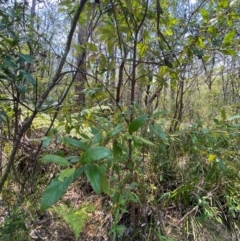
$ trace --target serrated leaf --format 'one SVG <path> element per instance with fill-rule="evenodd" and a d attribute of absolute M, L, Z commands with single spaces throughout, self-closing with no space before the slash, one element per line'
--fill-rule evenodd
<path fill-rule="evenodd" d="M 135 132 L 141 127 L 145 124 L 148 118 L 148 115 L 143 115 L 141 116 L 140 116 L 133 120 L 129 125 L 129 132 L 131 133 Z"/>
<path fill-rule="evenodd" d="M 79 140 L 74 138 L 69 138 L 65 137 L 62 139 L 65 144 L 68 145 L 74 146 L 79 148 L 85 151 L 88 149 L 89 149 L 89 147 L 83 143 L 83 142 Z"/>
<path fill-rule="evenodd" d="M 44 155 L 41 159 L 44 163 L 52 163 L 52 162 L 56 163 L 61 166 L 69 166 L 69 162 L 64 158 L 60 156 L 56 155 L 46 154 L 48 155 Z"/>
<path fill-rule="evenodd" d="M 94 191 L 98 194 L 99 194 L 102 192 L 109 194 L 109 184 L 107 178 L 105 174 L 100 167 L 94 164 L 88 164 L 85 169 L 85 172 L 88 179 Z"/>
<path fill-rule="evenodd" d="M 65 180 L 63 179 L 70 176 L 75 172 L 75 168 L 71 168 L 67 169 L 61 170 L 59 175 L 58 176 L 58 180 L 62 182 Z"/>
<path fill-rule="evenodd" d="M 231 31 L 227 33 L 224 38 L 223 43 L 226 43 L 224 44 L 229 43 L 230 43 L 234 37 L 235 35 L 235 31 Z"/>
<path fill-rule="evenodd" d="M 112 154 L 110 150 L 104 147 L 95 147 L 88 149 L 82 156 L 82 157 L 80 161 L 80 162 L 84 163 L 84 164 L 103 159 L 111 155 Z"/>
<path fill-rule="evenodd" d="M 44 211 L 60 199 L 61 197 L 66 191 L 69 186 L 72 182 L 73 180 L 72 176 L 65 179 L 64 182 L 59 181 L 57 177 L 51 181 L 50 185 L 47 187 L 43 194 L 43 196 L 41 202 L 41 211 Z"/>
<path fill-rule="evenodd" d="M 59 200 L 73 181 L 74 181 L 83 173 L 84 169 L 83 167 L 78 169 L 72 174 L 72 175 L 64 179 L 64 181 L 62 182 L 58 180 L 59 176 L 58 176 L 54 179 L 51 182 L 47 187 L 44 192 L 42 197 L 40 210 L 43 211 L 50 207 L 52 205 Z"/>

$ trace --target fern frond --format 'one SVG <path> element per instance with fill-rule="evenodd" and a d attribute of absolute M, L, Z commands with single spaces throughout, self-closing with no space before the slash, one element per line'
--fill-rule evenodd
<path fill-rule="evenodd" d="M 53 209 L 57 216 L 58 216 L 64 220 L 68 225 L 74 234 L 76 238 L 76 240 L 78 239 L 80 234 L 84 227 L 89 217 L 89 215 L 87 214 L 94 212 L 95 208 L 92 204 L 88 203 L 85 203 L 81 205 L 81 207 L 73 209 L 69 208 L 67 205 L 63 204 L 61 204 L 58 206 L 53 207 Z"/>

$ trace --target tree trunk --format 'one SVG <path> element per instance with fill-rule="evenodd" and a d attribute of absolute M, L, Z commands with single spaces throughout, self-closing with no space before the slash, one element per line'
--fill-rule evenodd
<path fill-rule="evenodd" d="M 76 104 L 82 106 L 85 104 L 85 95 L 84 91 L 85 87 L 84 86 L 87 80 L 86 73 L 86 48 L 85 44 L 87 43 L 87 30 L 86 26 L 79 26 L 78 33 L 78 43 L 83 47 L 81 53 L 80 51 L 79 55 L 77 59 L 78 67 L 78 72 L 76 76 L 75 83 L 75 90 L 76 100 Z"/>

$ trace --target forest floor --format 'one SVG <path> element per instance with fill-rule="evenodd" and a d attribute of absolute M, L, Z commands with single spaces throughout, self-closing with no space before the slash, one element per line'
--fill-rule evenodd
<path fill-rule="evenodd" d="M 26 241 L 30 240 L 41 241 L 74 241 L 78 240 L 89 241 L 111 241 L 109 234 L 113 218 L 111 213 L 110 204 L 108 198 L 94 194 L 88 184 L 84 180 L 80 180 L 72 185 L 57 205 L 64 204 L 75 209 L 87 203 L 95 207 L 93 211 L 87 213 L 88 218 L 77 240 L 72 230 L 64 220 L 64 218 L 59 216 L 54 208 L 49 209 L 43 213 L 37 212 L 34 207 L 31 208 L 32 203 L 21 207 L 23 214 L 18 223 L 15 216 L 19 218 L 20 212 L 11 214 L 11 207 L 2 200 L 0 202 L 0 226 L 5 221 L 5 230 L 3 227 L 2 232 L 12 232 L 12 236 L 8 236 L 2 240 Z M 153 207 L 147 206 L 142 213 L 142 221 L 138 228 L 130 233 L 128 228 L 125 229 L 125 235 L 117 240 L 120 241 L 137 240 L 162 241 L 187 241 L 191 240 L 210 241 L 237 241 L 236 235 L 230 234 L 227 229 L 223 224 L 215 223 L 209 221 L 204 224 L 196 223 L 192 220 L 192 227 L 187 227 L 186 220 L 190 218 L 194 210 L 192 209 L 184 214 L 174 206 L 170 206 L 164 210 L 160 210 L 160 207 Z M 32 194 L 28 197 L 28 201 L 34 202 L 37 207 L 40 201 L 38 195 Z M 129 222 L 129 215 L 122 218 L 121 223 L 127 227 Z M 187 228 L 196 229 L 195 232 L 191 232 L 186 236 L 188 232 Z M 26 227 L 21 229 L 21 222 L 23 222 Z"/>

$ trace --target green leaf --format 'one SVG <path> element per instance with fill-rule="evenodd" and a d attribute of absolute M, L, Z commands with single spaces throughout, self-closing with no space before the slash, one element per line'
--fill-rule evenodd
<path fill-rule="evenodd" d="M 231 31 L 227 33 L 224 38 L 223 43 L 226 43 L 224 44 L 229 43 L 230 43 L 234 37 L 235 35 L 235 31 Z"/>
<path fill-rule="evenodd" d="M 108 133 L 107 137 L 110 138 L 120 133 L 124 130 L 124 126 L 121 124 L 118 125 L 112 130 Z"/>
<path fill-rule="evenodd" d="M 80 176 L 84 170 L 83 166 L 82 168 L 77 169 L 72 175 L 64 179 L 64 181 L 62 182 L 58 180 L 59 176 L 58 176 L 54 179 L 51 182 L 47 187 L 44 192 L 42 197 L 40 210 L 43 211 L 50 207 L 52 205 L 59 200 L 66 191 L 70 184 Z"/>
<path fill-rule="evenodd" d="M 106 176 L 102 169 L 98 166 L 94 164 L 88 164 L 85 169 L 85 173 L 94 191 L 98 194 L 99 194 L 102 192 L 108 194 L 110 193 L 109 184 Z"/>
<path fill-rule="evenodd" d="M 218 38 L 216 38 L 212 40 L 212 46 L 215 48 L 219 47 L 221 44 L 222 43 L 220 39 Z"/>
<path fill-rule="evenodd" d="M 69 166 L 69 162 L 64 158 L 60 156 L 56 155 L 46 154 L 48 155 L 44 155 L 41 159 L 44 163 L 49 163 L 53 162 L 56 163 L 61 166 Z"/>
<path fill-rule="evenodd" d="M 58 180 L 62 182 L 65 180 L 63 179 L 70 176 L 75 172 L 75 168 L 71 168 L 67 169 L 61 170 L 59 175 L 58 176 Z"/>
<path fill-rule="evenodd" d="M 215 123 L 215 124 L 219 125 L 223 124 L 217 119 L 213 119 L 213 120 Z"/>
<path fill-rule="evenodd" d="M 67 7 L 67 8 L 71 7 L 71 2 L 67 0 L 63 0 L 61 1 L 60 1 L 58 5 L 61 6 Z"/>
<path fill-rule="evenodd" d="M 95 147 L 88 149 L 82 156 L 82 157 L 80 161 L 81 162 L 85 164 L 94 161 L 103 159 L 111 155 L 112 154 L 110 150 L 104 147 Z"/>
<path fill-rule="evenodd" d="M 4 24 L 0 23 L 0 30 L 4 30 L 4 29 L 8 28 L 8 26 Z"/>
<path fill-rule="evenodd" d="M 139 56 L 141 57 L 145 54 L 146 50 L 146 44 L 141 42 L 140 41 L 137 45 L 138 53 L 139 51 Z"/>
<path fill-rule="evenodd" d="M 16 64 L 15 64 L 13 59 L 8 55 L 6 55 L 3 60 L 3 65 L 2 65 L 4 69 L 7 69 L 9 67 L 14 67 L 12 68 L 16 67 Z"/>
<path fill-rule="evenodd" d="M 229 27 L 232 28 L 233 24 L 233 20 L 232 19 L 228 19 L 228 21 L 227 22 Z"/>
<path fill-rule="evenodd" d="M 101 191 L 106 194 L 110 195 L 110 187 L 109 182 L 107 178 L 106 173 L 104 172 L 102 167 L 98 166 L 96 166 L 97 169 L 100 176 L 101 187 Z"/>
<path fill-rule="evenodd" d="M 83 142 L 79 140 L 74 138 L 69 138 L 65 137 L 62 139 L 65 144 L 68 145 L 74 146 L 80 148 L 82 150 L 87 151 L 85 150 L 89 149 L 89 147 L 83 143 Z"/>
<path fill-rule="evenodd" d="M 101 144 L 102 142 L 102 131 L 100 131 L 96 134 L 95 134 L 92 140 L 92 145 L 97 144 Z"/>
<path fill-rule="evenodd" d="M 110 231 L 110 235 L 112 233 L 117 235 L 118 236 L 122 236 L 123 235 L 125 230 L 126 230 L 126 227 L 123 225 L 115 225 L 114 228 L 113 227 Z"/>
<path fill-rule="evenodd" d="M 94 52 L 98 52 L 98 46 L 92 43 L 87 43 L 87 47 L 88 51 Z"/>
<path fill-rule="evenodd" d="M 238 119 L 240 119 L 240 115 L 233 115 L 235 116 L 228 117 L 227 120 L 230 121 Z"/>
<path fill-rule="evenodd" d="M 71 229 L 72 230 L 74 234 L 76 239 L 74 240 L 79 240 L 80 233 L 81 233 L 89 217 L 84 207 L 82 210 L 76 211 L 70 211 L 72 210 L 68 207 L 66 208 L 68 208 L 67 212 L 63 214 L 66 214 L 62 216 L 62 217 Z"/>
<path fill-rule="evenodd" d="M 167 141 L 167 137 L 162 128 L 159 124 L 155 123 L 155 124 L 150 126 L 150 130 L 155 134 L 158 136 L 156 137 L 158 137 L 164 141 Z"/>
<path fill-rule="evenodd" d="M 208 12 L 204 9 L 200 9 L 200 13 L 202 16 L 204 20 L 208 20 Z"/>
<path fill-rule="evenodd" d="M 218 50 L 225 55 L 227 55 L 236 56 L 237 54 L 235 50 L 227 49 L 220 49 L 222 50 Z"/>
<path fill-rule="evenodd" d="M 228 172 L 227 171 L 227 169 L 224 163 L 221 159 L 217 158 L 216 157 L 216 161 L 219 166 L 223 172 L 224 173 Z"/>
<path fill-rule="evenodd" d="M 221 116 L 223 121 L 225 121 L 227 119 L 226 112 L 223 108 L 221 111 Z"/>
<path fill-rule="evenodd" d="M 42 147 L 45 148 L 49 146 L 52 142 L 53 138 L 51 137 L 44 136 L 42 139 Z"/>
<path fill-rule="evenodd" d="M 101 192 L 101 183 L 100 176 L 98 171 L 97 166 L 93 165 L 88 165 L 86 168 L 85 173 L 92 187 L 95 192 L 95 193 L 100 194 Z"/>
<path fill-rule="evenodd" d="M 20 93 L 24 95 L 26 92 L 26 86 L 18 84 L 16 84 L 17 89 L 21 92 Z"/>
<path fill-rule="evenodd" d="M 214 26 L 211 26 L 208 28 L 208 32 L 211 33 L 214 38 L 217 36 L 217 31 L 215 27 Z"/>
<path fill-rule="evenodd" d="M 33 77 L 32 75 L 27 72 L 20 70 L 22 71 L 20 71 L 23 75 L 29 82 L 30 84 L 31 82 L 32 86 L 36 87 L 34 86 L 36 86 L 36 81 Z"/>
<path fill-rule="evenodd" d="M 80 158 L 80 156 L 69 156 L 64 158 L 69 161 L 70 161 L 71 165 L 73 163 L 75 163 L 79 162 Z"/>
<path fill-rule="evenodd" d="M 31 55 L 27 55 L 20 53 L 17 54 L 25 61 L 29 63 L 33 63 L 34 61 L 34 57 L 30 56 Z"/>
<path fill-rule="evenodd" d="M 200 60 L 202 58 L 204 54 L 203 50 L 202 50 L 195 46 L 194 46 L 191 48 L 194 55 L 196 55 Z"/>
<path fill-rule="evenodd" d="M 120 161 L 119 160 L 121 157 L 123 153 L 122 149 L 116 139 L 113 143 L 113 156 L 116 160 Z"/>
<path fill-rule="evenodd" d="M 165 59 L 164 61 L 167 67 L 171 68 L 172 70 L 173 66 L 172 62 L 171 62 L 167 59 Z"/>
<path fill-rule="evenodd" d="M 90 127 L 90 130 L 91 132 L 94 136 L 99 133 L 99 129 L 92 127 Z"/>
<path fill-rule="evenodd" d="M 139 136 L 135 136 L 133 137 L 143 143 L 150 145 L 155 146 L 155 144 L 148 140 L 142 137 Z"/>
<path fill-rule="evenodd" d="M 140 116 L 132 121 L 129 125 L 129 132 L 131 133 L 135 132 L 141 127 L 145 124 L 148 118 L 148 115 L 143 115 L 141 116 Z"/>
<path fill-rule="evenodd" d="M 228 0 L 224 0 L 220 1 L 218 5 L 220 6 L 218 7 L 224 8 L 228 7 Z"/>
<path fill-rule="evenodd" d="M 7 81 L 11 81 L 11 77 L 10 79 L 8 76 L 1 74 L 0 75 L 0 79 L 7 80 Z"/>
<path fill-rule="evenodd" d="M 73 176 L 67 178 L 62 182 L 58 180 L 58 176 L 54 179 L 53 179 L 49 185 L 45 190 L 41 201 L 41 211 L 43 211 L 45 210 L 60 199 L 61 197 L 66 191 L 68 187 L 72 182 L 73 180 Z"/>

